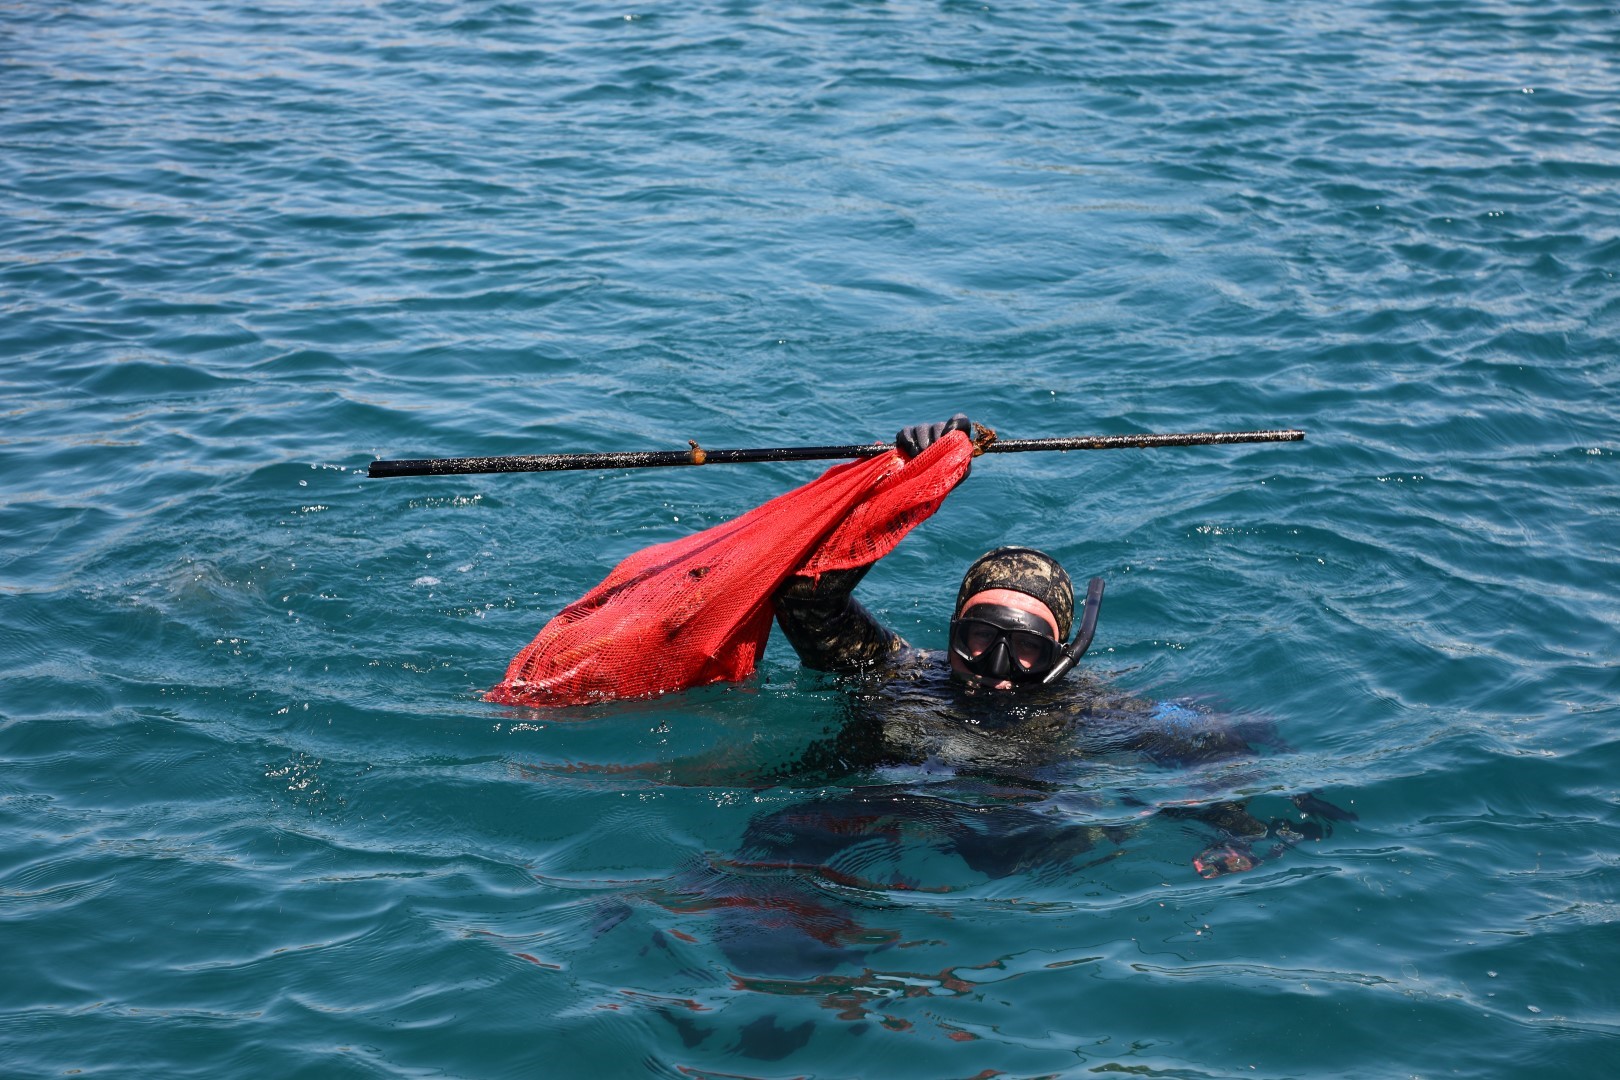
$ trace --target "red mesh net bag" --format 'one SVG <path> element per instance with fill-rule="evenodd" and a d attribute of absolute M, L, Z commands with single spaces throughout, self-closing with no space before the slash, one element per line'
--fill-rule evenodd
<path fill-rule="evenodd" d="M 626 558 L 597 587 L 556 615 L 510 663 L 504 679 L 484 696 L 489 702 L 534 707 L 577 705 L 613 699 L 645 697 L 719 681 L 737 681 L 751 675 L 767 641 L 774 612 L 771 597 L 794 573 L 814 574 L 871 563 L 889 552 L 914 526 L 929 517 L 968 471 L 973 446 L 965 433 L 951 432 L 909 462 L 896 452 L 835 466 L 817 479 L 729 521 L 688 537 L 649 547 Z"/>

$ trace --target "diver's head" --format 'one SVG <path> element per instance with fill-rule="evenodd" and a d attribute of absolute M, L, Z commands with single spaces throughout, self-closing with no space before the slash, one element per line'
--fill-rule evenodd
<path fill-rule="evenodd" d="M 1069 576 L 1053 557 L 1027 547 L 1003 547 L 989 552 L 973 563 L 964 576 L 951 625 L 949 653 L 953 674 L 964 682 L 1004 690 L 1035 686 L 1054 681 L 1067 672 L 1089 644 L 1102 589 L 1101 579 L 1094 579 L 1088 593 L 1086 619 L 1074 643 L 1065 645 L 1074 615 L 1074 592 Z"/>
<path fill-rule="evenodd" d="M 1068 575 L 1054 559 L 1041 552 L 1021 547 L 1001 547 L 982 556 L 967 569 L 960 588 L 950 634 L 950 659 L 953 672 L 961 680 L 1002 690 L 1040 684 L 1057 662 L 1062 642 L 1067 638 L 1073 611 L 1073 587 Z"/>

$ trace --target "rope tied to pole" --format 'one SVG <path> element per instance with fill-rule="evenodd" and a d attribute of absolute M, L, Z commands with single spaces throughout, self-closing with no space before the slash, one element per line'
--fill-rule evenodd
<path fill-rule="evenodd" d="M 972 457 L 978 457 L 989 451 L 997 438 L 996 430 L 977 422 L 973 422 L 976 434 L 972 441 L 973 448 Z"/>

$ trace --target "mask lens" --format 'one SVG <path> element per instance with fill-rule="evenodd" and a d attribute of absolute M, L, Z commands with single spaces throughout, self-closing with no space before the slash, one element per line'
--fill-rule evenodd
<path fill-rule="evenodd" d="M 1019 668 L 1026 672 L 1039 670 L 1044 671 L 1050 664 L 1052 641 L 1024 631 L 1009 631 L 1008 636 L 1012 658 Z"/>
<path fill-rule="evenodd" d="M 963 629 L 959 636 L 962 640 L 962 651 L 972 658 L 980 657 L 992 648 L 1002 632 L 999 627 L 976 620 L 964 621 Z"/>
<path fill-rule="evenodd" d="M 998 645 L 1005 644 L 1006 655 L 1011 662 L 1011 669 L 998 676 L 1020 681 L 1041 677 L 1052 667 L 1059 645 L 1051 638 L 1017 625 L 1006 625 L 1001 621 L 975 617 L 955 620 L 952 638 L 952 651 L 975 673 L 987 676 L 999 674 L 989 670 L 997 661 Z"/>

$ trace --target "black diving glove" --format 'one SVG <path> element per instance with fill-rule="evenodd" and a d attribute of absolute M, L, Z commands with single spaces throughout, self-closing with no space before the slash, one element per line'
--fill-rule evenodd
<path fill-rule="evenodd" d="M 1207 879 L 1252 869 L 1264 862 L 1274 859 L 1303 841 L 1319 841 L 1333 834 L 1332 821 L 1358 821 L 1358 815 L 1325 800 L 1313 793 L 1308 792 L 1290 799 L 1302 813 L 1297 821 L 1280 818 L 1273 819 L 1262 836 L 1232 836 L 1211 846 L 1194 858 L 1193 865 L 1198 874 Z M 1266 839 L 1279 841 L 1268 850 L 1262 851 L 1255 845 Z"/>
<path fill-rule="evenodd" d="M 961 431 L 972 437 L 972 426 L 965 414 L 958 413 L 947 421 L 931 424 L 921 424 L 906 427 L 900 430 L 895 439 L 895 445 L 908 460 L 916 456 L 950 431 Z"/>

